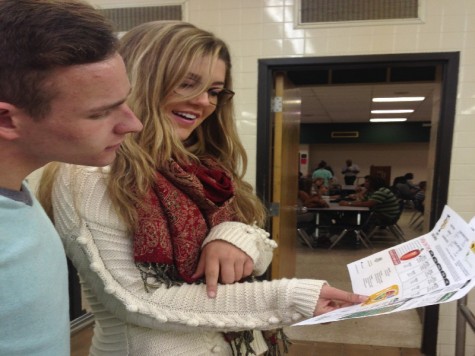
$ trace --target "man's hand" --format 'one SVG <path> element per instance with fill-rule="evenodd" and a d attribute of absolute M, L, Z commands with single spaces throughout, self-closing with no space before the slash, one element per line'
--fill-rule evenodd
<path fill-rule="evenodd" d="M 204 274 L 207 288 L 207 293 L 210 298 L 215 298 L 217 291 L 217 287 L 218 281 L 223 284 L 231 284 L 251 275 L 254 268 L 254 262 L 245 252 L 233 245 L 225 241 L 219 240 L 214 240 L 207 244 L 202 250 L 196 271 L 192 277 L 200 279 Z"/>
<path fill-rule="evenodd" d="M 314 316 L 316 316 L 327 313 L 334 310 L 344 307 L 365 302 L 368 298 L 367 296 L 363 296 L 359 295 L 332 287 L 327 284 L 323 286 L 314 312 Z"/>

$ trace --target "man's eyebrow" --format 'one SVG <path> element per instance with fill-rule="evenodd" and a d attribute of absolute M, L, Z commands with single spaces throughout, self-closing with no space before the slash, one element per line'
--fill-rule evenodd
<path fill-rule="evenodd" d="M 104 111 L 112 109 L 117 107 L 121 105 L 126 102 L 127 99 L 130 94 L 132 89 L 130 89 L 126 97 L 111 104 L 109 104 L 102 106 L 90 109 L 89 112 L 93 112 Z"/>

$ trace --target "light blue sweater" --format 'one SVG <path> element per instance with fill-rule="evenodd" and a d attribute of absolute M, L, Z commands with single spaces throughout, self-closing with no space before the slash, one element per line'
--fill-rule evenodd
<path fill-rule="evenodd" d="M 18 355 L 70 356 L 68 279 L 66 258 L 59 236 L 37 200 L 33 198 L 27 188 L 23 186 L 22 192 L 17 192 L 0 189 L 0 355 Z"/>

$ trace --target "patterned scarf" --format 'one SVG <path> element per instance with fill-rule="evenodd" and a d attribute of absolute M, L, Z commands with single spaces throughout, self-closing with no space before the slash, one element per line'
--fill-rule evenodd
<path fill-rule="evenodd" d="M 201 246 L 211 228 L 225 221 L 236 221 L 236 215 L 231 205 L 234 198 L 234 188 L 230 175 L 210 159 L 202 160 L 202 166 L 193 166 L 181 167 L 174 161 L 170 161 L 168 168 L 157 172 L 155 184 L 152 191 L 145 198 L 144 205 L 138 208 L 139 221 L 138 226 L 134 239 L 134 253 L 135 261 L 141 263 L 150 263 L 169 266 L 170 280 L 181 280 L 187 283 L 196 282 L 191 277 L 196 269 L 200 254 Z M 158 209 L 146 209 L 147 205 Z"/>
<path fill-rule="evenodd" d="M 138 227 L 134 236 L 134 259 L 143 279 L 146 290 L 164 285 L 168 287 L 185 283 L 203 283 L 203 280 L 196 280 L 191 277 L 196 269 L 199 260 L 202 244 L 212 227 L 226 221 L 238 221 L 232 203 L 235 198 L 232 177 L 215 161 L 209 158 L 200 160 L 202 165 L 191 165 L 183 167 L 173 160 L 169 161 L 169 166 L 156 173 L 155 184 L 144 200 L 144 204 L 138 207 Z M 246 351 L 245 355 L 255 354 L 251 344 L 253 337 L 252 331 L 224 333 L 225 338 L 231 345 L 234 355 L 242 356 L 241 345 Z M 280 329 L 267 331 L 263 333 L 269 348 L 268 355 L 280 355 L 279 339 L 286 353 L 289 342 L 284 333 Z"/>

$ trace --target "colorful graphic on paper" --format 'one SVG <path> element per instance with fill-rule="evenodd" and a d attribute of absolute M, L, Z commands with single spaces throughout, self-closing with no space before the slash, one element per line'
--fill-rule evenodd
<path fill-rule="evenodd" d="M 399 294 L 399 288 L 397 285 L 393 285 L 389 287 L 375 293 L 371 295 L 368 299 L 363 305 L 366 305 L 379 302 L 383 300 L 385 300 L 395 296 Z"/>

